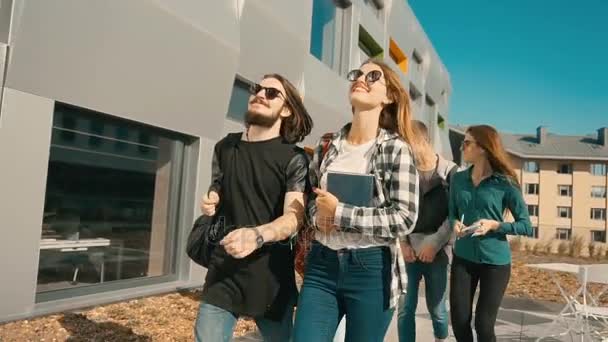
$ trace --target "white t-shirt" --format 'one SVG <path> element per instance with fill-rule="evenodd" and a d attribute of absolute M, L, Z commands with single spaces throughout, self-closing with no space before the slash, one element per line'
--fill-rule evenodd
<path fill-rule="evenodd" d="M 373 147 L 375 143 L 375 138 L 368 142 L 358 145 L 353 145 L 344 140 L 341 143 L 340 151 L 322 176 L 320 183 L 322 189 L 327 189 L 327 172 L 343 172 L 359 174 L 367 174 L 370 167 L 371 157 L 373 153 Z M 387 245 L 390 243 L 379 239 L 375 239 L 370 236 L 365 236 L 358 233 L 348 233 L 335 230 L 329 233 L 324 233 L 317 231 L 315 234 L 315 239 L 327 247 L 335 250 L 344 249 L 353 249 L 374 247 Z"/>

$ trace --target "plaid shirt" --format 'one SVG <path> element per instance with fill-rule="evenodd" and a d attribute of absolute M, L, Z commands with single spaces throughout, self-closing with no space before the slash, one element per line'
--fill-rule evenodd
<path fill-rule="evenodd" d="M 392 259 L 392 270 L 390 308 L 396 306 L 400 295 L 405 289 L 407 278 L 405 270 L 405 264 L 399 242 L 406 240 L 406 236 L 414 229 L 418 214 L 419 184 L 418 174 L 410 147 L 396 134 L 380 129 L 371 158 L 370 171 L 375 177 L 377 191 L 374 200 L 375 207 L 357 207 L 344 203 L 338 203 L 333 222 L 339 231 L 351 233 L 358 233 L 389 242 Z M 320 178 L 327 172 L 327 168 L 338 155 L 342 143 L 346 138 L 351 124 L 347 124 L 341 131 L 334 134 L 326 154 L 323 159 L 323 141 L 319 143 L 314 151 L 313 158 L 310 164 L 310 179 L 312 187 L 319 187 Z M 312 192 L 307 205 L 307 218 L 312 226 L 316 226 L 316 214 L 317 210 L 315 202 L 316 195 Z"/>

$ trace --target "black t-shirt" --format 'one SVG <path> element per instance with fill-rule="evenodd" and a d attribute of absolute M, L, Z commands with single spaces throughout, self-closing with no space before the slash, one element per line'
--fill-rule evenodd
<path fill-rule="evenodd" d="M 220 200 L 216 215 L 224 218 L 226 226 L 225 234 L 237 228 L 254 227 L 271 222 L 283 215 L 284 198 L 287 192 L 303 192 L 307 190 L 308 178 L 308 159 L 302 149 L 285 141 L 281 137 L 259 142 L 248 142 L 241 140 L 242 134 L 230 134 L 216 145 L 214 161 L 214 170 L 220 171 L 221 179 L 214 180 L 217 186 L 213 188 L 219 190 Z M 264 316 L 276 320 L 281 319 L 286 308 L 294 302 L 297 295 L 293 264 L 293 253 L 289 240 L 266 244 L 244 259 L 236 259 L 227 254 L 223 247 L 217 246 L 212 256 L 203 292 L 203 301 L 225 309 L 234 313 L 254 317 Z"/>

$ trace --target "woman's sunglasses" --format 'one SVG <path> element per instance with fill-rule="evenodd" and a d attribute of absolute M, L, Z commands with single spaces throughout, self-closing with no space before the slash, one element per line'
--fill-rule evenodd
<path fill-rule="evenodd" d="M 360 78 L 361 76 L 365 75 L 365 81 L 368 86 L 375 82 L 377 82 L 382 76 L 382 72 L 378 70 L 373 70 L 366 74 L 362 71 L 359 69 L 354 69 L 347 74 L 347 78 L 349 82 L 354 82 Z"/>
<path fill-rule="evenodd" d="M 264 87 L 259 84 L 255 83 L 250 86 L 249 91 L 251 95 L 256 95 L 262 90 L 264 90 L 265 94 L 265 98 L 269 100 L 273 100 L 279 96 L 285 98 L 281 91 L 275 88 L 271 87 Z"/>

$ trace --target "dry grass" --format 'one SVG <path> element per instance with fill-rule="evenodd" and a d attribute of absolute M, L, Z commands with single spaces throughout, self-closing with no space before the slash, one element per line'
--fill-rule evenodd
<path fill-rule="evenodd" d="M 559 255 L 567 255 L 569 251 L 569 243 L 565 241 L 563 241 L 558 244 L 557 253 Z"/>
<path fill-rule="evenodd" d="M 73 312 L 43 317 L 31 320 L 24 320 L 0 325 L 0 341 L 7 342 L 41 341 L 82 342 L 86 341 L 103 342 L 135 342 L 168 341 L 185 342 L 193 341 L 193 327 L 199 304 L 199 296 L 197 292 L 184 292 L 133 300 L 126 302 L 102 306 L 83 312 Z M 233 335 L 241 336 L 254 331 L 255 325 L 252 321 L 240 319 Z"/>
<path fill-rule="evenodd" d="M 576 234 L 570 243 L 569 250 L 569 255 L 573 257 L 579 257 L 583 255 L 584 248 L 588 248 L 588 244 L 582 236 Z"/>
<path fill-rule="evenodd" d="M 524 243 L 522 237 L 520 236 L 518 236 L 510 240 L 510 246 L 512 251 L 521 251 Z"/>

